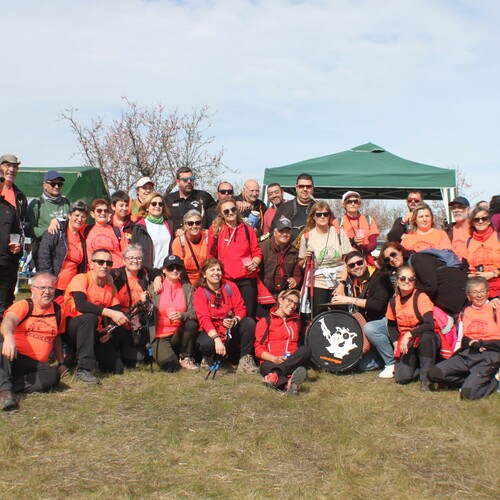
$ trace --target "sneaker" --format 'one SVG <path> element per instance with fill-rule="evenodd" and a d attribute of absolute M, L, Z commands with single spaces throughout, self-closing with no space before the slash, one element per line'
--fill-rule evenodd
<path fill-rule="evenodd" d="M 259 370 L 255 363 L 253 358 L 251 355 L 247 354 L 247 355 L 242 356 L 239 361 L 237 369 L 237 373 L 241 373 L 254 374 L 258 372 Z"/>
<path fill-rule="evenodd" d="M 420 384 L 420 391 L 425 392 L 432 392 L 435 390 L 435 386 L 433 382 L 427 381 L 421 381 Z"/>
<path fill-rule="evenodd" d="M 386 365 L 379 375 L 379 378 L 386 379 L 393 378 L 394 376 L 394 372 L 395 368 L 394 364 L 390 365 Z"/>
<path fill-rule="evenodd" d="M 204 370 L 209 370 L 211 366 L 212 366 L 214 361 L 213 358 L 209 357 L 203 357 L 201 363 L 200 368 Z"/>
<path fill-rule="evenodd" d="M 99 378 L 95 376 L 91 371 L 85 369 L 79 368 L 76 371 L 76 377 L 82 382 L 95 385 L 100 383 L 100 382 Z"/>
<path fill-rule="evenodd" d="M 297 367 L 292 374 L 289 379 L 287 384 L 286 391 L 287 394 L 293 396 L 298 395 L 300 389 L 300 385 L 306 380 L 307 374 L 307 370 L 303 367 Z"/>
<path fill-rule="evenodd" d="M 269 374 L 264 377 L 262 381 L 265 386 L 271 388 L 277 388 L 278 380 L 278 374 L 275 372 L 270 372 Z"/>
<path fill-rule="evenodd" d="M 0 391 L 0 410 L 2 411 L 6 411 L 13 410 L 17 408 L 18 408 L 18 403 L 14 395 L 11 391 Z"/>
<path fill-rule="evenodd" d="M 193 359 L 189 357 L 185 357 L 185 358 L 180 359 L 179 363 L 182 368 L 189 370 L 199 370 L 199 368 L 196 364 Z"/>

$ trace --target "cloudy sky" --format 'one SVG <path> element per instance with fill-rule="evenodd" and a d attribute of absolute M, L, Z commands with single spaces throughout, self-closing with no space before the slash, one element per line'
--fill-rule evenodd
<path fill-rule="evenodd" d="M 211 131 L 216 137 L 215 145 L 225 149 L 225 163 L 241 171 L 241 178 L 252 176 L 263 177 L 264 169 L 342 151 L 370 141 L 404 158 L 441 167 L 459 167 L 475 186 L 464 194 L 488 199 L 500 191 L 498 174 L 500 61 L 500 3 L 489 0 L 323 0 L 189 0 L 70 0 L 1 0 L 2 26 L 0 99 L 2 114 L 0 133 L 1 152 L 18 154 L 24 166 L 57 166 L 81 164 L 78 158 L 71 158 L 77 146 L 67 123 L 58 121 L 59 112 L 71 106 L 79 109 L 78 117 L 84 122 L 99 114 L 111 119 L 119 115 L 123 95 L 146 106 L 159 102 L 183 112 L 206 104 L 216 113 Z"/>

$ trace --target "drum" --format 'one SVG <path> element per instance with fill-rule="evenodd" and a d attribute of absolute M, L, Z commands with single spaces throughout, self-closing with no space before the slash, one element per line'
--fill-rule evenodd
<path fill-rule="evenodd" d="M 306 331 L 305 342 L 312 350 L 312 361 L 318 367 L 334 373 L 339 373 L 351 369 L 357 365 L 365 352 L 369 350 L 370 345 L 364 334 L 360 323 L 365 323 L 364 319 L 358 312 L 353 315 L 343 310 L 330 310 L 322 313 L 315 317 Z"/>

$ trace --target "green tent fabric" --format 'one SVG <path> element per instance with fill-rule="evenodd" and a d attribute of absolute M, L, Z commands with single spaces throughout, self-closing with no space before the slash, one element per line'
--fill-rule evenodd
<path fill-rule="evenodd" d="M 80 199 L 84 200 L 89 206 L 94 199 L 101 198 L 110 198 L 102 178 L 99 168 L 82 166 L 76 167 L 55 167 L 33 168 L 21 166 L 16 179 L 15 183 L 28 198 L 37 197 L 41 195 L 43 190 L 42 185 L 45 173 L 50 170 L 57 170 L 65 179 L 65 183 L 62 192 L 62 194 L 72 201 Z"/>
<path fill-rule="evenodd" d="M 407 160 L 397 156 L 372 143 L 367 143 L 350 150 L 326 156 L 315 158 L 284 166 L 265 169 L 264 184 L 279 183 L 289 194 L 295 194 L 296 177 L 302 173 L 308 173 L 313 177 L 315 186 L 314 198 L 337 199 L 350 188 L 359 192 L 362 198 L 387 199 L 405 199 L 409 190 L 414 189 L 422 191 L 426 200 L 438 200 L 442 199 L 446 202 L 456 194 L 456 177 L 455 170 L 435 167 Z"/>

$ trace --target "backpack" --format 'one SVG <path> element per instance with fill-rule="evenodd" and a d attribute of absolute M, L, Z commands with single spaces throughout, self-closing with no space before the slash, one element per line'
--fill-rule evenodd
<path fill-rule="evenodd" d="M 231 299 L 232 297 L 232 292 L 227 282 L 223 285 L 225 285 L 225 288 L 226 292 Z M 203 288 L 208 302 L 210 298 L 210 292 L 205 288 Z"/>
<path fill-rule="evenodd" d="M 53 301 L 54 310 L 54 314 L 33 315 L 34 304 L 31 298 L 25 299 L 28 304 L 29 308 L 27 314 L 19 321 L 18 326 L 22 324 L 26 320 L 30 317 L 50 317 L 55 316 L 57 325 L 58 329 L 60 324 L 61 318 L 61 309 L 60 305 Z"/>
<path fill-rule="evenodd" d="M 432 255 L 438 258 L 446 267 L 450 267 L 461 268 L 461 262 L 457 255 L 453 251 L 449 249 L 440 250 L 432 248 L 428 248 L 415 253 L 420 254 L 425 254 Z M 411 265 L 412 257 L 416 254 L 412 254 L 408 260 L 408 264 Z"/>

